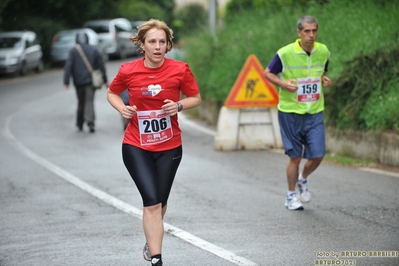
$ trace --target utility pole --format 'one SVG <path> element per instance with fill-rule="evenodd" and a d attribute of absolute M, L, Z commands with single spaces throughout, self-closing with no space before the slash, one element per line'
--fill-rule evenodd
<path fill-rule="evenodd" d="M 217 4 L 217 0 L 209 0 L 209 25 L 210 31 L 212 35 L 215 35 L 216 16 Z"/>

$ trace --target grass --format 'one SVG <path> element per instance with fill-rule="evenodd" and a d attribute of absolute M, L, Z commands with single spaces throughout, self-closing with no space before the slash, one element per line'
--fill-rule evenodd
<path fill-rule="evenodd" d="M 399 173 L 399 168 L 397 167 L 389 166 L 381 164 L 371 159 L 361 159 L 345 155 L 341 155 L 332 153 L 329 153 L 325 155 L 323 162 L 329 164 L 345 167 L 356 168 L 371 168 L 385 171 L 395 173 Z"/>
<path fill-rule="evenodd" d="M 333 153 L 327 153 L 324 158 L 324 162 L 325 162 L 336 165 L 355 168 L 364 167 L 372 167 L 370 168 L 376 167 L 377 163 L 377 162 L 371 159 L 362 159 L 344 155 L 341 155 Z"/>

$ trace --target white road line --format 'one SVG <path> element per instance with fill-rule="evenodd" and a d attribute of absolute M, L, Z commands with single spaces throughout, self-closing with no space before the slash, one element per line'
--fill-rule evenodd
<path fill-rule="evenodd" d="M 213 130 L 197 124 L 197 123 L 190 121 L 192 120 L 187 119 L 185 115 L 182 113 L 180 113 L 179 116 L 179 122 L 182 121 L 186 124 L 190 125 L 189 126 L 194 128 L 206 134 L 214 136 L 216 135 L 216 131 Z"/>
<path fill-rule="evenodd" d="M 374 173 L 386 175 L 394 177 L 399 178 L 399 173 L 386 171 L 384 170 L 377 169 L 371 168 L 364 167 L 360 168 L 357 168 L 360 170 Z"/>
<path fill-rule="evenodd" d="M 38 164 L 42 166 L 46 169 L 79 188 L 97 198 L 114 207 L 139 219 L 142 219 L 142 211 L 117 198 L 114 197 L 94 187 L 78 178 L 67 171 L 48 161 L 42 157 L 36 154 L 29 149 L 16 139 L 9 129 L 9 126 L 12 120 L 13 116 L 12 116 L 7 119 L 5 127 L 3 130 L 3 134 L 10 143 L 22 153 Z M 257 264 L 242 257 L 238 256 L 231 252 L 215 245 L 167 223 L 164 223 L 164 228 L 166 232 L 202 249 L 214 254 L 221 258 L 241 266 L 256 266 Z"/>

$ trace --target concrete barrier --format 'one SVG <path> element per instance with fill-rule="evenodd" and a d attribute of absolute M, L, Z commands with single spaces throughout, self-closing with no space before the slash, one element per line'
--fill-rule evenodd
<path fill-rule="evenodd" d="M 364 132 L 352 130 L 338 130 L 327 126 L 326 131 L 326 143 L 328 152 L 332 152 L 337 154 L 346 155 L 358 158 L 375 160 L 384 165 L 396 167 L 399 167 L 399 135 L 394 133 L 386 132 L 375 133 L 373 132 Z"/>
<path fill-rule="evenodd" d="M 224 151 L 239 150 L 260 150 L 276 148 L 282 148 L 282 144 L 281 139 L 277 116 L 277 108 L 255 108 L 233 109 L 223 106 L 220 110 L 217 125 L 217 133 L 215 137 L 214 144 L 216 150 Z"/>
<path fill-rule="evenodd" d="M 274 131 L 270 126 L 264 125 L 251 126 L 247 125 L 242 126 L 239 131 L 239 113 L 238 109 L 229 109 L 223 106 L 219 103 L 204 101 L 202 105 L 198 108 L 200 117 L 213 125 L 217 125 L 217 135 L 215 136 L 214 145 L 216 150 L 222 150 L 261 149 L 282 148 L 281 137 L 278 124 L 276 109 L 271 109 Z M 382 132 L 378 133 L 349 130 L 340 130 L 330 127 L 326 127 L 326 143 L 328 152 L 344 155 L 348 155 L 359 158 L 376 160 L 381 164 L 394 167 L 399 167 L 399 134 L 388 132 Z M 251 122 L 262 121 L 268 123 L 267 114 L 256 111 L 253 117 L 249 113 L 242 117 L 244 122 Z M 273 131 L 277 138 L 277 145 L 274 144 L 273 135 Z"/>

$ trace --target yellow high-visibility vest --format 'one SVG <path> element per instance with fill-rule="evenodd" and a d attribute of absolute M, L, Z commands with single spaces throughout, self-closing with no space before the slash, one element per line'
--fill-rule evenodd
<path fill-rule="evenodd" d="M 278 50 L 279 56 L 282 62 L 282 71 L 279 75 L 282 80 L 287 81 L 291 79 L 297 79 L 311 78 L 320 79 L 319 90 L 317 100 L 313 100 L 306 102 L 305 100 L 302 102 L 298 100 L 298 94 L 290 92 L 285 89 L 279 88 L 279 99 L 278 110 L 288 113 L 307 114 L 305 113 L 313 114 L 318 113 L 324 110 L 324 96 L 321 79 L 322 74 L 324 73 L 325 67 L 330 55 L 328 48 L 323 44 L 316 42 L 310 55 L 307 54 L 299 44 L 300 39 L 297 39 L 296 42 L 290 44 Z M 298 84 L 298 91 L 305 90 L 304 84 Z"/>

